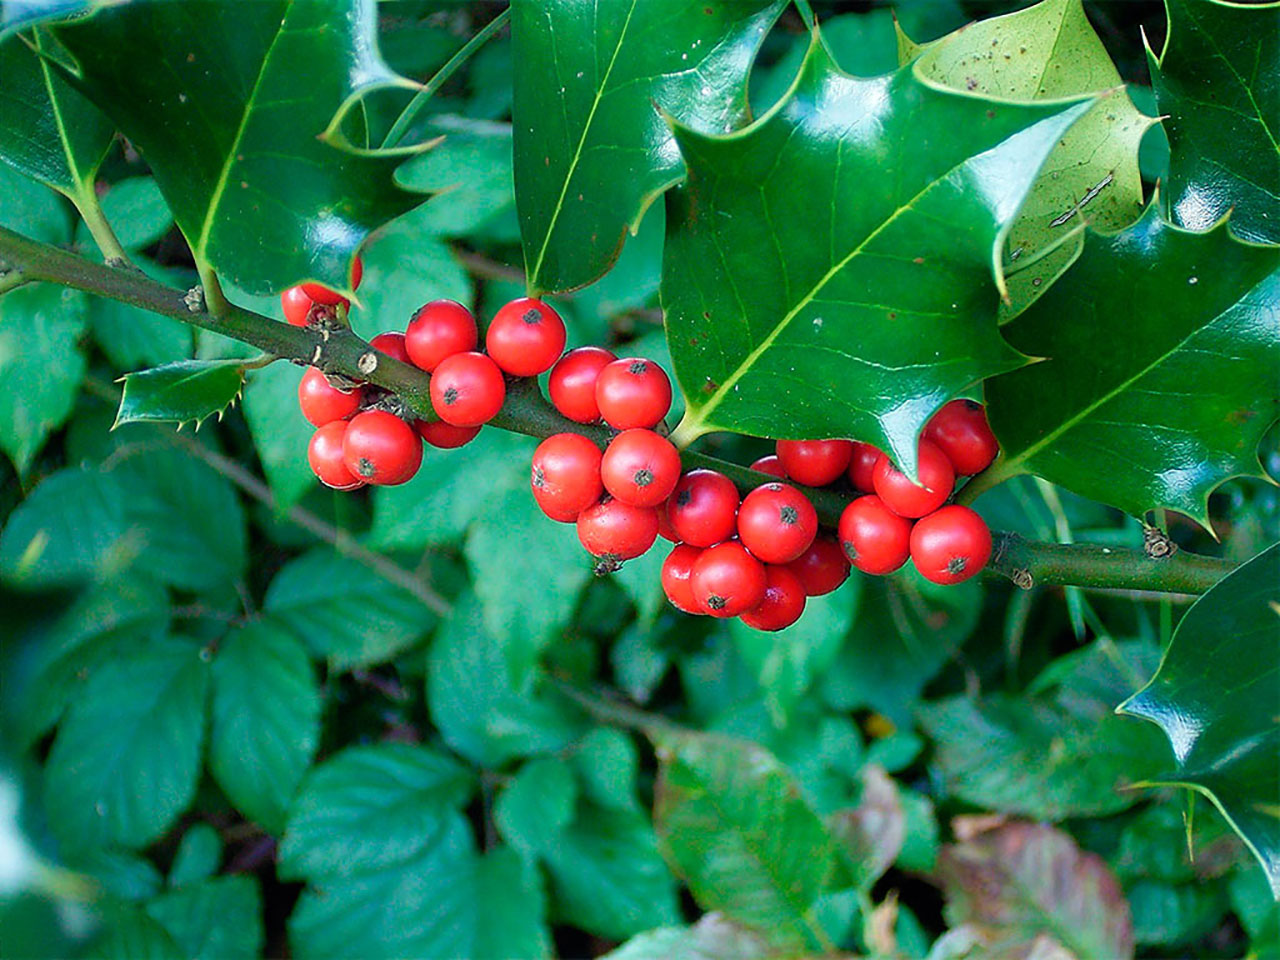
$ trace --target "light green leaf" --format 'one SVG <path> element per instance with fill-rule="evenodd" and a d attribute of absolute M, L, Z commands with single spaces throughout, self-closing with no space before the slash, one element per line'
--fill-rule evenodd
<path fill-rule="evenodd" d="M 145 846 L 162 836 L 194 797 L 203 741 L 209 671 L 206 658 L 196 643 L 171 637 L 136 650 L 127 658 L 107 662 L 90 678 L 62 724 L 48 760 L 43 802 L 54 834 L 67 851 L 77 851 L 114 844 L 132 848 Z"/>
<path fill-rule="evenodd" d="M 213 701 L 209 751 L 210 772 L 235 806 L 247 817 L 276 835 L 283 832 L 286 814 L 298 784 L 314 757 L 319 742 L 321 699 L 311 664 L 299 639 L 271 621 L 263 620 L 242 626 L 223 639 L 213 667 Z"/>
<path fill-rule="evenodd" d="M 556 845 L 563 830 L 573 818 L 578 792 L 571 769 L 560 759 L 539 758 L 528 762 L 508 784 L 494 805 L 494 819 L 505 840 L 526 859 L 533 859 Z"/>
<path fill-rule="evenodd" d="M 273 496 L 283 510 L 293 505 L 318 483 L 307 461 L 307 449 L 315 428 L 305 420 L 298 407 L 298 389 L 304 370 L 295 364 L 276 363 L 250 373 L 244 388 L 244 414 Z"/>
<path fill-rule="evenodd" d="M 131 251 L 145 249 L 160 240 L 173 225 L 173 216 L 154 177 L 141 176 L 124 179 L 112 184 L 100 201 L 102 210 L 124 248 Z"/>
<path fill-rule="evenodd" d="M 220 420 L 225 411 L 239 396 L 244 377 L 244 364 L 237 360 L 183 360 L 126 375 L 115 426 L 144 421 L 176 422 L 180 425 L 193 420 L 198 426 L 210 416 L 217 414 Z"/>
<path fill-rule="evenodd" d="M 353 563 L 331 549 L 323 546 L 291 562 L 278 573 L 268 588 L 263 610 L 274 620 L 290 628 L 316 656 L 327 658 L 334 669 L 343 670 L 389 660 L 430 632 L 438 618 L 413 595 L 364 565 Z"/>
<path fill-rule="evenodd" d="M 1280 770 L 1275 760 L 1280 737 L 1274 710 L 1280 699 L 1280 546 L 1276 544 L 1232 573 L 1199 599 L 1181 620 L 1156 674 L 1144 688 L 1119 706 L 1117 712 L 1152 721 L 1167 735 L 1176 765 L 1172 772 L 1149 778 L 1149 785 L 1181 785 L 1206 795 L 1257 858 L 1270 880 L 1273 896 L 1280 900 Z"/>
<path fill-rule="evenodd" d="M 659 928 L 640 934 L 605 956 L 602 960 L 762 960 L 772 955 L 767 942 L 761 937 L 732 923 L 717 913 L 708 913 L 692 926 Z"/>
<path fill-rule="evenodd" d="M 146 912 L 165 929 L 182 951 L 182 956 L 194 960 L 251 960 L 261 955 L 264 939 L 261 898 L 257 878 L 247 875 L 216 877 L 166 893 L 147 903 Z"/>
<path fill-rule="evenodd" d="M 168 882 L 171 887 L 178 887 L 204 881 L 217 872 L 223 855 L 222 839 L 216 828 L 206 822 L 197 822 L 186 830 L 175 854 L 169 871 Z"/>

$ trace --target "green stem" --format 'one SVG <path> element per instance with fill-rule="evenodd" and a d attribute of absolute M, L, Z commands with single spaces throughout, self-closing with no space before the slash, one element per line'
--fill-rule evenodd
<path fill-rule="evenodd" d="M 0 296 L 22 286 L 32 281 L 23 272 L 15 268 L 16 269 L 0 270 Z"/>
<path fill-rule="evenodd" d="M 128 253 L 123 247 L 106 218 L 93 188 L 92 182 L 81 183 L 80 189 L 67 195 L 76 208 L 106 260 L 127 264 L 132 262 Z"/>
<path fill-rule="evenodd" d="M 474 53 L 506 24 L 510 18 L 511 11 L 509 6 L 477 33 L 435 73 L 414 97 L 401 113 L 383 140 L 382 149 L 394 148 L 433 95 Z"/>
<path fill-rule="evenodd" d="M 215 317 L 221 317 L 225 315 L 231 306 L 222 290 L 221 285 L 216 273 L 208 262 L 197 258 L 197 270 L 200 277 L 204 308 Z"/>
<path fill-rule="evenodd" d="M 228 303 L 217 316 L 189 295 L 158 283 L 137 271 L 99 264 L 0 227 L 0 259 L 28 279 L 53 282 L 149 310 L 251 344 L 271 355 L 371 383 L 399 395 L 417 418 L 436 420 L 430 401 L 428 373 L 376 352 L 347 328 L 293 327 Z M 1181 552 L 1154 561 L 1140 551 L 1080 544 L 1069 545 L 1029 541 L 1010 533 L 998 533 L 989 573 L 1006 577 L 1021 585 L 1073 585 L 1095 588 L 1198 594 L 1206 591 L 1235 566 L 1227 561 Z M 603 426 L 582 425 L 562 417 L 543 397 L 533 378 L 512 382 L 502 410 L 491 422 L 496 427 L 540 438 L 563 432 L 578 432 L 604 448 L 612 433 Z M 681 457 L 687 467 L 705 467 L 723 472 L 744 492 L 775 479 L 739 465 L 685 450 Z M 824 526 L 835 527 L 849 498 L 833 490 L 802 488 L 811 499 Z M 965 496 L 977 482 L 1000 474 L 1000 461 L 962 490 Z M 987 480 L 984 489 L 999 481 Z"/>

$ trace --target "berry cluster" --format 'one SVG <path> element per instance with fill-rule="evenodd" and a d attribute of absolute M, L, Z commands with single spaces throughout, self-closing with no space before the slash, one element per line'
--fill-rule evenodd
<path fill-rule="evenodd" d="M 299 386 L 299 401 L 304 417 L 318 429 L 309 443 L 308 460 L 319 480 L 334 489 L 351 490 L 366 485 L 398 485 L 412 478 L 421 465 L 424 442 L 438 448 L 456 448 L 468 443 L 501 408 L 506 396 L 505 375 L 531 377 L 550 369 L 563 350 L 567 334 L 561 317 L 548 305 L 537 299 L 520 298 L 503 305 L 486 330 L 485 353 L 478 352 L 479 332 L 475 318 L 467 308 L 450 300 L 433 301 L 417 310 L 404 333 L 386 331 L 369 341 L 377 351 L 431 373 L 430 398 L 439 421 L 418 420 L 389 391 L 325 374 L 315 367 L 308 369 Z M 343 298 L 319 285 L 306 284 L 286 290 L 281 298 L 287 320 L 296 326 L 332 322 L 348 305 Z M 353 277 L 358 287 L 362 271 L 357 257 Z"/>
<path fill-rule="evenodd" d="M 947 504 L 957 475 L 977 473 L 990 464 L 998 450 L 981 405 L 963 399 L 948 404 L 929 422 L 919 443 L 919 485 L 910 481 L 885 454 L 866 444 L 846 440 L 777 441 L 776 454 L 754 462 L 753 469 L 815 488 L 845 481 L 861 494 L 842 511 L 835 539 L 820 533 L 817 512 L 804 492 L 785 482 L 766 482 L 740 499 L 736 484 L 716 470 L 698 469 L 682 474 L 678 450 L 654 429 L 670 405 L 670 381 L 655 363 L 637 359 L 614 360 L 606 350 L 586 348 L 568 353 L 551 372 L 551 393 L 558 410 L 581 423 L 599 418 L 618 431 L 604 451 L 578 433 L 563 433 L 547 438 L 533 455 L 532 492 L 546 515 L 559 522 L 576 522 L 580 541 L 608 570 L 649 550 L 660 535 L 676 544 L 662 567 L 662 588 L 673 605 L 686 613 L 737 617 L 758 630 L 779 630 L 797 621 L 809 597 L 834 591 L 848 576 L 851 564 L 864 572 L 883 575 L 903 567 L 909 556 L 922 575 L 937 583 L 958 583 L 980 572 L 989 559 L 992 541 L 984 521 L 968 507 Z"/>

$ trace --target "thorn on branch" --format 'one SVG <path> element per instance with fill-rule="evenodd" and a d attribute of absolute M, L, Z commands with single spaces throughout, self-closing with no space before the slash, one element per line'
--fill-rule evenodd
<path fill-rule="evenodd" d="M 379 362 L 377 352 L 371 350 L 361 354 L 357 360 L 357 368 L 361 374 L 367 377 L 371 375 L 376 371 Z"/>
<path fill-rule="evenodd" d="M 183 298 L 183 301 L 189 312 L 194 313 L 206 312 L 206 304 L 203 286 L 201 284 L 197 284 L 187 291 Z"/>
<path fill-rule="evenodd" d="M 1164 533 L 1156 527 L 1143 524 L 1143 547 L 1145 555 L 1149 558 L 1155 560 L 1162 560 L 1172 557 L 1178 550 L 1177 545 Z"/>
<path fill-rule="evenodd" d="M 1028 569 L 1024 568 L 1014 568 L 1009 573 L 1009 579 L 1018 587 L 1023 590 L 1031 590 L 1035 584 L 1034 577 Z"/>

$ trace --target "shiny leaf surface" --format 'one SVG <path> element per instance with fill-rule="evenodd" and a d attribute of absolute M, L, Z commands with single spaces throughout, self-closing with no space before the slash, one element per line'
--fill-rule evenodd
<path fill-rule="evenodd" d="M 1207 495 L 1231 476 L 1260 476 L 1257 443 L 1280 411 L 1274 371 L 1280 367 L 1280 248 L 1245 245 L 1233 239 L 1224 225 L 1202 236 L 1163 223 L 1153 203 L 1135 226 L 1114 235 L 1091 235 L 1079 260 L 1057 285 L 1003 331 L 1010 342 L 1024 353 L 1049 359 L 987 383 L 988 417 L 1001 445 L 1001 459 L 993 469 L 998 477 L 1029 471 L 1077 493 L 1137 515 L 1162 506 L 1180 511 L 1207 525 Z"/>
<path fill-rule="evenodd" d="M 142 421 L 175 422 L 179 424 L 194 421 L 197 426 L 208 417 L 216 414 L 220 417 L 239 395 L 244 375 L 244 364 L 237 360 L 183 360 L 126 375 L 115 426 Z"/>
<path fill-rule="evenodd" d="M 676 136 L 690 171 L 688 183 L 669 196 L 662 299 L 676 372 L 690 408 L 675 436 L 687 440 L 717 428 L 775 438 L 853 437 L 878 445 L 914 474 L 916 435 L 933 411 L 974 381 L 1025 363 L 998 335 L 995 318 L 998 295 L 992 279 L 1006 232 L 1051 148 L 1089 105 L 998 104 L 936 88 L 918 78 L 910 66 L 878 79 L 856 79 L 838 72 L 822 44 L 816 41 L 790 94 L 769 114 L 739 133 L 713 137 L 678 127 Z"/>
<path fill-rule="evenodd" d="M 267 294 L 308 278 L 347 291 L 353 255 L 370 232 L 422 199 L 393 184 L 394 159 L 356 156 L 331 148 L 316 139 L 362 72 L 377 69 L 373 2 L 263 0 L 250 4 L 201 0 L 188 3 L 137 3 L 103 9 L 86 21 L 53 29 L 78 62 L 83 89 L 144 154 L 196 258 L 246 290 Z"/>
<path fill-rule="evenodd" d="M 1190 229 L 1205 230 L 1230 213 L 1232 228 L 1241 238 L 1280 243 L 1280 69 L 1280 3 L 1227 3 L 1216 0 L 1166 0 L 1170 31 L 1159 59 L 1148 51 L 1159 110 L 1170 115 L 1165 122 L 1171 153 L 1167 202 L 1175 220 Z"/>
<path fill-rule="evenodd" d="M 723 131 L 736 127 L 746 114 L 746 77 L 760 42 L 785 4 L 779 0 L 715 0 L 696 4 L 681 0 L 514 0 L 512 23 L 514 75 L 514 175 L 528 283 L 535 290 L 568 290 L 587 285 L 607 271 L 619 254 L 626 229 L 635 229 L 651 200 L 683 176 L 683 163 L 662 111 L 697 129 Z"/>
<path fill-rule="evenodd" d="M 1268 875 L 1273 895 L 1280 900 L 1280 767 L 1275 760 L 1280 746 L 1280 728 L 1276 723 L 1276 708 L 1280 701 L 1280 545 L 1275 545 L 1229 575 L 1207 593 L 1183 617 L 1157 673 L 1147 686 L 1121 705 L 1117 711 L 1155 722 L 1168 737 L 1176 765 L 1172 773 L 1152 778 L 1150 783 L 1182 785 L 1206 795 L 1245 841 Z"/>

